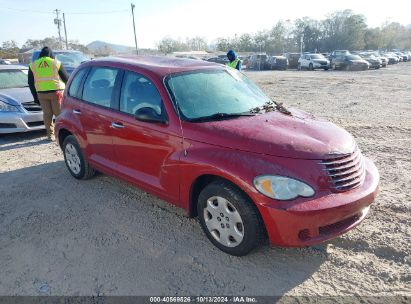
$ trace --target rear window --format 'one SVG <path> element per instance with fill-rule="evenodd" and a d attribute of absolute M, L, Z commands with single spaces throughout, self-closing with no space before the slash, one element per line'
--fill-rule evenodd
<path fill-rule="evenodd" d="M 324 56 L 319 54 L 314 54 L 310 55 L 311 59 L 324 59 Z"/>
<path fill-rule="evenodd" d="M 72 79 L 72 81 L 68 92 L 69 96 L 77 98 L 81 98 L 81 94 L 80 87 L 82 80 L 84 77 L 86 73 L 87 69 L 84 68 L 75 74 L 73 81 Z"/>

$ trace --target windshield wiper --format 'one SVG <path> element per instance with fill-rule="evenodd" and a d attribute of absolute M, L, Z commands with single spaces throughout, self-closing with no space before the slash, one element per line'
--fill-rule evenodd
<path fill-rule="evenodd" d="M 221 120 L 233 118 L 236 118 L 244 116 L 254 116 L 257 114 L 249 112 L 245 112 L 243 113 L 216 113 L 211 115 L 200 117 L 189 119 L 190 122 L 202 122 L 216 120 Z"/>

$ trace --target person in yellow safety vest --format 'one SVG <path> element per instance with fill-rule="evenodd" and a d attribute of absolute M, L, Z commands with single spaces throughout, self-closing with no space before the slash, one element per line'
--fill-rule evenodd
<path fill-rule="evenodd" d="M 56 117 L 60 115 L 62 98 L 64 89 L 69 76 L 68 75 L 60 61 L 54 58 L 54 55 L 52 51 L 49 47 L 44 47 L 39 54 L 39 58 L 29 65 L 28 80 L 28 84 L 34 99 L 34 102 L 40 104 L 43 111 L 43 118 L 47 134 L 48 140 L 54 140 L 54 132 L 53 115 Z"/>
<path fill-rule="evenodd" d="M 235 51 L 231 50 L 229 50 L 227 54 L 227 57 L 229 61 L 230 62 L 226 65 L 232 68 L 236 69 L 240 71 L 241 69 L 241 61 L 238 57 Z"/>

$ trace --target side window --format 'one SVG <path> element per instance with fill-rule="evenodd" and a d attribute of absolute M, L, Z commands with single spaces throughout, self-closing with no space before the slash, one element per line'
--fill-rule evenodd
<path fill-rule="evenodd" d="M 102 106 L 106 107 L 110 107 L 113 96 L 113 90 L 118 71 L 117 69 L 104 67 L 96 67 L 91 70 L 85 82 L 84 86 L 82 99 L 88 102 Z"/>
<path fill-rule="evenodd" d="M 85 73 L 86 75 L 87 68 L 84 68 L 79 71 L 76 74 L 69 88 L 68 95 L 72 97 L 79 98 L 80 98 L 81 93 L 80 95 L 79 89 L 81 82 L 84 77 Z"/>
<path fill-rule="evenodd" d="M 162 100 L 160 95 L 156 87 L 150 80 L 143 76 L 139 74 L 131 72 L 125 72 L 121 90 L 120 105 L 120 111 L 134 115 L 138 109 L 142 108 L 147 107 L 154 109 L 156 113 L 160 116 L 162 115 Z"/>

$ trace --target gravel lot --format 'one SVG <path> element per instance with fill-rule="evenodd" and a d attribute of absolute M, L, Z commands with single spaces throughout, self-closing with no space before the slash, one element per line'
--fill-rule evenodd
<path fill-rule="evenodd" d="M 375 71 L 355 72 L 316 71 L 312 72 L 247 72 L 249 76 L 255 81 L 274 99 L 327 118 L 350 131 L 355 137 L 364 153 L 376 163 L 381 175 L 381 191 L 367 219 L 358 228 L 343 236 L 318 246 L 300 249 L 286 249 L 267 246 L 243 258 L 233 257 L 221 252 L 209 243 L 196 220 L 186 218 L 181 210 L 118 180 L 101 174 L 88 181 L 78 181 L 71 177 L 65 166 L 61 152 L 56 144 L 46 142 L 44 132 L 0 136 L 0 295 L 284 295 L 411 295 L 411 215 L 410 197 L 411 115 L 411 63 L 404 63 Z"/>

